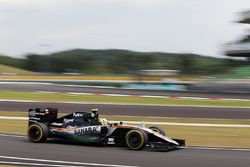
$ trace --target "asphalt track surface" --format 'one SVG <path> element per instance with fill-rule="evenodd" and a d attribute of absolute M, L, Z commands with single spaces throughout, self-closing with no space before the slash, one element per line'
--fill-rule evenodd
<path fill-rule="evenodd" d="M 65 166 L 69 165 L 72 166 L 87 166 L 85 167 L 93 166 L 111 166 L 116 167 L 113 165 L 131 166 L 154 167 L 164 167 L 168 166 L 173 167 L 235 167 L 237 166 L 242 167 L 249 167 L 250 161 L 250 151 L 245 150 L 203 150 L 192 148 L 182 149 L 169 152 L 159 152 L 146 150 L 138 151 L 131 151 L 126 148 L 116 147 L 106 147 L 88 146 L 67 144 L 51 142 L 38 144 L 29 142 L 26 137 L 18 137 L 2 136 L 0 135 L 1 146 L 0 153 L 0 162 L 11 162 L 34 163 L 46 164 Z M 21 160 L 17 158 L 11 159 L 5 157 L 12 157 L 31 158 L 28 160 Z M 54 160 L 68 162 L 66 163 L 58 163 Z M 33 160 L 33 159 L 43 159 L 47 161 L 41 161 Z M 81 162 L 77 164 L 72 163 Z M 55 161 L 48 161 L 53 160 Z M 43 165 L 48 166 L 50 165 Z"/>
<path fill-rule="evenodd" d="M 173 117 L 194 118 L 210 118 L 233 119 L 250 119 L 250 108 L 220 108 L 198 107 L 181 107 L 159 106 L 152 106 L 130 105 L 125 105 L 103 104 L 80 104 L 58 103 L 48 103 L 26 102 L 14 102 L 2 101 L 0 104 L 0 111 L 20 111 L 27 112 L 29 108 L 42 107 L 49 107 L 58 108 L 60 112 L 69 113 L 77 111 L 89 111 L 93 108 L 98 108 L 101 115 L 119 115 L 140 116 L 144 116 L 167 117 Z"/>
<path fill-rule="evenodd" d="M 21 84 L 1 83 L 0 86 L 0 90 L 29 91 L 46 91 L 67 92 L 71 92 L 86 93 L 107 94 L 122 94 L 135 95 L 139 95 L 170 96 L 176 96 L 195 97 L 216 98 L 227 98 L 246 99 L 250 99 L 250 94 L 246 93 L 218 93 L 214 92 L 212 93 L 204 92 L 178 91 L 174 91 L 152 90 L 140 90 L 126 89 L 104 88 L 83 87 L 71 86 L 56 85 L 36 84 L 27 84 L 29 83 Z"/>
<path fill-rule="evenodd" d="M 15 162 L 25 164 L 24 166 L 36 166 L 33 164 L 40 164 L 40 166 L 63 166 L 67 167 L 72 166 L 97 166 L 120 167 L 129 166 L 158 167 L 164 167 L 168 166 L 175 167 L 191 167 L 195 166 L 210 167 L 233 167 L 237 166 L 244 167 L 249 167 L 250 161 L 250 151 L 236 150 L 215 150 L 190 148 L 167 152 L 155 152 L 147 150 L 137 151 L 131 151 L 126 148 L 112 147 L 103 147 L 76 145 L 61 143 L 50 142 L 40 144 L 30 143 L 27 138 L 23 137 L 0 136 L 0 164 L 6 164 Z M 123 115 L 146 116 L 175 117 L 206 118 L 217 118 L 250 119 L 250 109 L 211 108 L 201 107 L 177 107 L 155 106 L 119 105 L 97 104 L 75 104 L 53 103 L 33 103 L 11 102 L 0 102 L 0 111 L 22 111 L 26 112 L 28 108 L 42 106 L 47 107 L 58 107 L 60 112 L 88 111 L 92 108 L 99 108 L 101 113 L 105 115 Z M 230 98 L 245 98 L 250 99 L 250 95 L 224 94 L 189 93 L 178 92 L 133 90 L 106 89 L 86 88 L 69 87 L 49 85 L 4 85 L 0 84 L 0 89 L 8 90 L 51 91 L 68 92 L 101 93 L 147 95 L 187 96 L 203 97 Z M 30 158 L 25 160 L 17 158 Z"/>

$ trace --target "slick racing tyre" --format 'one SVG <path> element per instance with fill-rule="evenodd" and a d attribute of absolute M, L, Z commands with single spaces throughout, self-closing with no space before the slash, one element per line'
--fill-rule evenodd
<path fill-rule="evenodd" d="M 48 136 L 48 128 L 45 124 L 41 123 L 35 123 L 31 125 L 30 125 L 28 129 L 28 136 L 30 141 L 36 143 L 38 143 L 45 142 Z"/>
<path fill-rule="evenodd" d="M 131 130 L 128 132 L 127 133 L 125 137 L 125 142 L 129 149 L 134 150 L 140 150 L 144 148 L 148 141 L 148 137 L 146 133 L 144 131 L 140 130 Z"/>
<path fill-rule="evenodd" d="M 155 126 L 150 127 L 148 128 L 162 135 L 166 136 L 165 132 L 162 128 Z"/>

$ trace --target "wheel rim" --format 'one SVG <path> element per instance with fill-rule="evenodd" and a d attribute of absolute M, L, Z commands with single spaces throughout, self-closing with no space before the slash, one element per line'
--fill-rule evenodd
<path fill-rule="evenodd" d="M 140 146 L 142 141 L 140 136 L 136 133 L 132 133 L 132 135 L 131 133 L 128 140 L 130 145 L 134 148 L 138 147 L 139 146 Z"/>
<path fill-rule="evenodd" d="M 35 126 L 31 127 L 29 131 L 29 135 L 30 139 L 36 141 L 40 139 L 42 134 L 41 130 Z"/>
<path fill-rule="evenodd" d="M 153 128 L 150 129 L 153 130 L 155 132 L 159 133 L 161 132 L 157 129 Z"/>

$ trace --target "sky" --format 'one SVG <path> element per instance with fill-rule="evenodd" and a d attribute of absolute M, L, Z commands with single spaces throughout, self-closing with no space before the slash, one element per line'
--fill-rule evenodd
<path fill-rule="evenodd" d="M 173 52 L 178 53 L 192 53 L 217 57 L 223 57 L 223 48 L 224 44 L 238 39 L 243 36 L 249 26 L 236 23 L 240 16 L 240 12 L 250 9 L 250 0 L 0 0 L 0 54 L 17 57 L 22 57 L 28 54 L 33 53 L 44 54 L 71 49 L 79 48 L 92 49 L 125 49 L 139 51 Z"/>

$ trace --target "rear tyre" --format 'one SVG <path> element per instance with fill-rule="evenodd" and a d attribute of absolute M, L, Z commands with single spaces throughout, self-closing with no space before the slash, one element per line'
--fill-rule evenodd
<path fill-rule="evenodd" d="M 30 141 L 36 143 L 41 143 L 46 141 L 48 136 L 48 128 L 45 124 L 41 123 L 35 123 L 31 125 L 30 125 L 28 129 L 28 136 Z"/>
<path fill-rule="evenodd" d="M 166 136 L 166 135 L 165 131 L 161 128 L 156 126 L 153 126 L 148 128 L 162 135 Z"/>
<path fill-rule="evenodd" d="M 148 142 L 148 137 L 146 133 L 144 131 L 140 130 L 131 130 L 128 132 L 127 133 L 125 137 L 125 142 L 128 148 L 132 150 L 139 150 L 143 149 Z"/>

